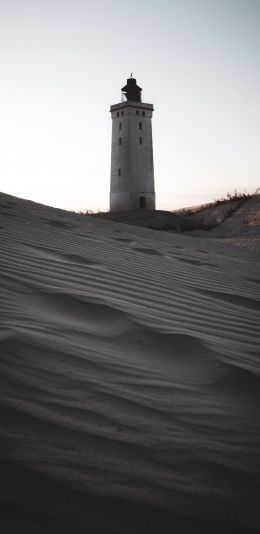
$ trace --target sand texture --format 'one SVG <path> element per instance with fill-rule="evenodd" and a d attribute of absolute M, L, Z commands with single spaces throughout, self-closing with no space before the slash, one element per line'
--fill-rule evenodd
<path fill-rule="evenodd" d="M 250 244 L 250 237 L 242 244 L 233 231 L 229 235 L 227 220 L 223 237 L 218 229 L 213 237 L 195 237 L 178 233 L 167 233 L 69 213 L 1 194 L 0 199 L 0 461 L 1 466 L 0 531 L 4 534 L 102 534 L 257 533 L 260 528 L 259 488 L 260 326 L 260 287 L 259 250 Z"/>

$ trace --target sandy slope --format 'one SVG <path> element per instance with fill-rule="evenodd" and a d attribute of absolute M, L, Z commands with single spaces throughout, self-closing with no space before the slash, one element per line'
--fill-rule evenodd
<path fill-rule="evenodd" d="M 190 235 L 204 237 L 219 237 L 228 239 L 239 238 L 240 244 L 248 245 L 252 248 L 258 248 L 260 251 L 260 194 L 254 194 L 246 198 L 234 199 L 198 206 L 196 209 L 190 208 L 181 211 L 171 212 L 156 210 L 146 210 L 116 211 L 92 214 L 94 216 L 102 219 L 125 223 L 158 230 L 184 232 Z"/>
<path fill-rule="evenodd" d="M 259 255 L 256 251 L 230 244 L 220 239 L 203 239 L 175 234 L 169 234 L 68 213 L 7 196 L 0 195 L 0 321 L 0 346 L 1 416 L 0 420 L 1 506 L 0 524 L 4 533 L 111 533 L 257 532 L 260 526 L 258 502 L 259 486 L 259 390 L 260 290 Z"/>

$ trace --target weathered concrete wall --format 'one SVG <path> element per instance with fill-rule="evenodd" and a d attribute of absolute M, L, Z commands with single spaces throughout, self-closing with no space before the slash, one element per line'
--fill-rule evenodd
<path fill-rule="evenodd" d="M 140 207 L 140 202 L 144 207 L 155 210 L 154 172 L 153 161 L 152 126 L 151 122 L 153 110 L 153 106 L 149 104 L 126 101 L 111 107 L 112 125 L 111 177 L 110 192 L 110 210 L 119 210 L 136 209 Z"/>

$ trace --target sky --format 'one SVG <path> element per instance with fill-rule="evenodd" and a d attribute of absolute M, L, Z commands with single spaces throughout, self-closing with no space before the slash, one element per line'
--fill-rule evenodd
<path fill-rule="evenodd" d="M 109 209 L 111 130 L 110 105 L 121 101 L 121 89 L 132 71 L 142 89 L 143 102 L 154 103 L 153 135 L 156 199 L 157 209 L 174 209 L 212 201 L 235 190 L 253 192 L 260 186 L 260 0 L 133 0 L 127 3 L 116 0 L 0 0 L 0 191 L 53 206 L 76 211 Z"/>

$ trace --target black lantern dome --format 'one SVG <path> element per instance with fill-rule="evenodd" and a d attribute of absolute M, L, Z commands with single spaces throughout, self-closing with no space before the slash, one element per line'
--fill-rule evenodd
<path fill-rule="evenodd" d="M 136 79 L 132 77 L 132 74 L 131 77 L 127 79 L 127 83 L 121 90 L 122 92 L 125 96 L 128 101 L 139 102 L 141 102 L 141 94 L 142 90 L 136 83 Z"/>

